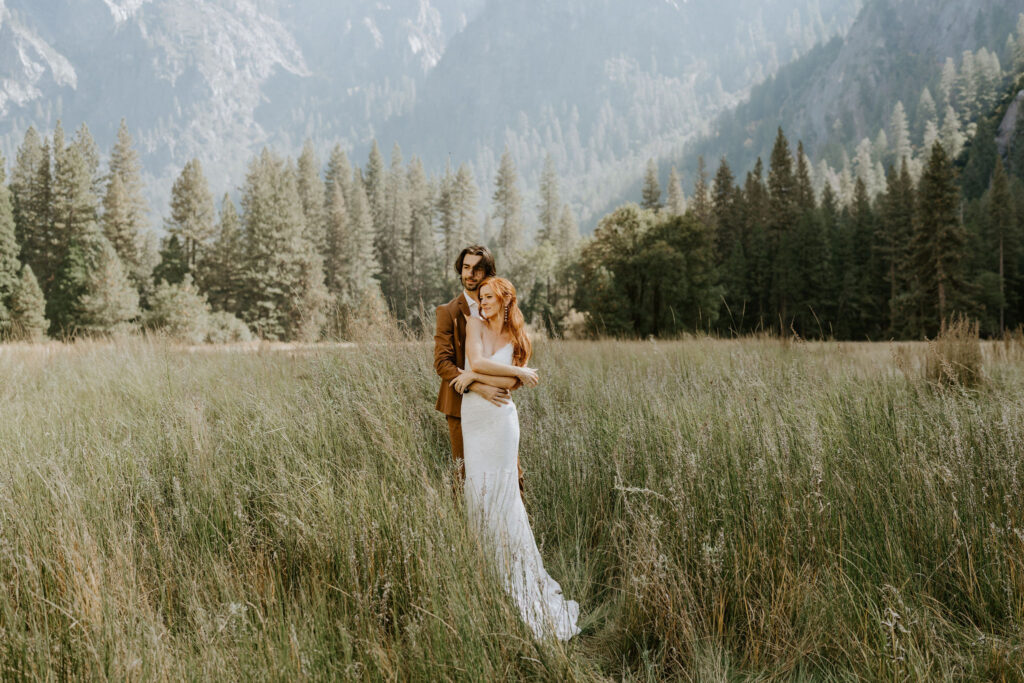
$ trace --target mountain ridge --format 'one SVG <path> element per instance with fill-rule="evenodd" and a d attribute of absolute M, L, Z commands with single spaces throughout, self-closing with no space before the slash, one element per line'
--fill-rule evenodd
<path fill-rule="evenodd" d="M 841 0 L 729 0 L 725 3 L 646 0 L 626 6 L 604 0 L 596 3 L 567 0 L 510 5 L 489 0 L 359 0 L 301 7 L 278 0 L 2 0 L 0 34 L 7 49 L 0 48 L 0 105 L 8 108 L 0 123 L 0 152 L 12 158 L 29 124 L 46 134 L 60 118 L 68 129 L 87 122 L 102 150 L 110 149 L 120 118 L 126 118 L 142 156 L 150 202 L 156 214 L 164 211 L 171 182 L 189 158 L 200 157 L 216 194 L 239 185 L 247 162 L 265 144 L 295 155 L 305 138 L 311 138 L 323 157 L 336 142 L 361 159 L 375 136 L 386 150 L 396 141 L 438 173 L 448 160 L 471 163 L 479 186 L 489 189 L 503 146 L 515 147 L 523 182 L 532 189 L 547 152 L 561 160 L 559 171 L 578 215 L 594 217 L 597 199 L 612 192 L 646 156 L 670 151 L 717 112 L 733 104 L 753 83 L 822 38 L 845 29 L 854 12 Z M 452 104 L 475 99 L 470 105 L 461 119 Z"/>

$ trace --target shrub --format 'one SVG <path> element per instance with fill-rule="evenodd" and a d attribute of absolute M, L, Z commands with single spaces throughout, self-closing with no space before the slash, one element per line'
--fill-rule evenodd
<path fill-rule="evenodd" d="M 41 290 L 30 266 L 25 265 L 22 270 L 21 275 L 11 295 L 10 302 L 10 332 L 12 338 L 25 341 L 39 342 L 45 337 L 48 325 L 45 315 L 45 301 Z"/>
<path fill-rule="evenodd" d="M 244 322 L 228 312 L 211 312 L 206 298 L 194 285 L 190 274 L 186 274 L 182 282 L 173 284 L 163 281 L 157 286 L 151 299 L 151 310 L 145 314 L 144 323 L 147 328 L 160 331 L 171 338 L 195 344 L 239 342 L 252 341 L 252 334 Z"/>
<path fill-rule="evenodd" d="M 169 285 L 166 280 L 162 280 L 153 293 L 151 300 L 151 309 L 145 313 L 143 320 L 145 327 L 162 332 L 173 338 L 194 343 L 201 343 L 205 340 L 208 327 L 209 307 L 205 298 L 194 285 L 190 275 L 186 275 L 182 282 Z"/>
<path fill-rule="evenodd" d="M 247 342 L 252 340 L 253 336 L 247 325 L 242 320 L 227 312 L 220 311 L 209 314 L 207 319 L 206 342 L 213 343 Z"/>

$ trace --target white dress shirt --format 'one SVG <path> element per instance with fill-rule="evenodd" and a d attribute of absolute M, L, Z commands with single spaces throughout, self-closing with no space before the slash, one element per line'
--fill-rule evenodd
<path fill-rule="evenodd" d="M 471 297 L 468 293 L 464 291 L 464 296 L 468 303 L 470 311 L 470 316 L 478 319 L 482 319 L 482 316 L 480 315 L 478 302 Z"/>
<path fill-rule="evenodd" d="M 468 303 L 470 312 L 470 316 L 478 319 L 482 319 L 482 316 L 480 315 L 478 302 L 471 297 L 468 293 L 464 291 L 463 293 Z M 464 360 L 464 366 L 466 363 Z"/>

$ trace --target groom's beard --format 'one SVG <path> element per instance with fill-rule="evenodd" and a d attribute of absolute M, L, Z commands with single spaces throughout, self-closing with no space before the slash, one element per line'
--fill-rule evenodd
<path fill-rule="evenodd" d="M 471 285 L 469 280 L 463 279 L 462 281 L 464 288 L 468 292 L 475 292 L 479 286 L 481 280 L 473 281 Z"/>

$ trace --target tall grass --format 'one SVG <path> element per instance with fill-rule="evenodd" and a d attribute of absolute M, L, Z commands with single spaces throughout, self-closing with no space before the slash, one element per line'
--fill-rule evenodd
<path fill-rule="evenodd" d="M 897 366 L 926 363 L 926 348 L 879 345 L 693 341 L 668 343 L 539 343 L 541 388 L 518 391 L 528 510 L 549 571 L 584 610 L 583 635 L 566 644 L 534 642 L 466 528 L 463 508 L 450 494 L 451 465 L 443 419 L 432 408 L 436 387 L 427 344 L 396 344 L 300 353 L 185 354 L 159 343 L 81 344 L 66 352 L 6 348 L 0 362 L 0 679 L 505 679 L 1018 680 L 1024 677 L 1024 506 L 1021 502 L 1024 446 L 1024 363 L 1005 354 L 987 354 L 984 385 L 943 388 Z"/>

